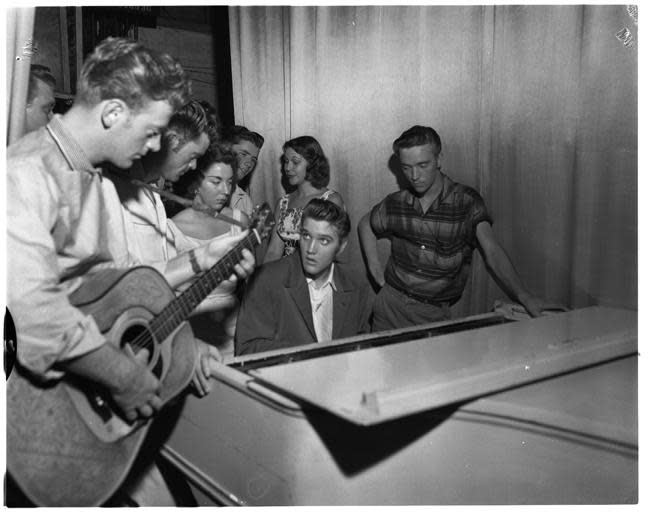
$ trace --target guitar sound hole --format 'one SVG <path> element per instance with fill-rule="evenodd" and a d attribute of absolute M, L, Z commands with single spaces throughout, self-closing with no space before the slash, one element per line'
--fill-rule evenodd
<path fill-rule="evenodd" d="M 150 364 L 155 354 L 155 346 L 156 344 L 152 335 L 148 328 L 143 325 L 133 325 L 124 332 L 121 343 L 122 348 L 128 344 L 135 355 L 136 354 L 144 349 L 148 350 L 148 364 Z M 158 377 L 160 377 L 162 370 L 162 365 L 161 360 L 157 360 L 152 369 L 151 368 L 152 373 Z"/>

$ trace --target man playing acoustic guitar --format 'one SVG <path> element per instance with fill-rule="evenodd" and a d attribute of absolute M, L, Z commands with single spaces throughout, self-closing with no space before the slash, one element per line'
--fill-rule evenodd
<path fill-rule="evenodd" d="M 163 271 L 170 259 L 170 248 L 173 244 L 168 233 L 166 211 L 162 196 L 155 189 L 162 189 L 165 181 L 175 183 L 186 173 L 196 168 L 198 160 L 206 151 L 211 142 L 207 115 L 201 104 L 195 100 L 191 100 L 172 115 L 164 133 L 160 139 L 160 151 L 149 153 L 141 159 L 134 162 L 129 170 L 116 170 L 109 166 L 104 172 L 104 176 L 113 182 L 122 204 L 129 253 L 141 263 Z M 174 498 L 161 473 L 162 468 L 151 463 L 138 481 L 133 481 L 128 490 L 128 497 L 140 506 L 175 506 Z M 223 358 L 216 347 L 195 338 L 201 358 L 194 374 L 193 383 L 196 393 L 201 397 L 210 391 L 210 372 L 213 361 L 220 362 Z M 210 332 L 216 328 L 209 327 Z M 152 189 L 146 188 L 147 183 Z"/>
<path fill-rule="evenodd" d="M 168 248 L 171 244 L 167 232 L 167 217 L 162 197 L 156 191 L 145 188 L 144 183 L 162 189 L 165 180 L 175 182 L 186 172 L 196 167 L 197 159 L 205 153 L 210 142 L 208 134 L 207 117 L 200 103 L 195 100 L 190 100 L 172 115 L 160 139 L 160 150 L 154 153 L 150 153 L 138 160 L 127 170 L 118 170 L 108 166 L 103 175 L 113 182 L 123 208 L 127 251 L 137 262 L 164 271 L 168 266 L 170 260 Z M 211 359 L 223 361 L 217 350 L 205 345 L 200 347 L 201 365 L 196 368 L 193 384 L 200 396 L 209 392 L 209 375 L 203 371 L 208 370 Z M 198 274 L 202 271 L 197 268 L 193 271 Z"/>
<path fill-rule="evenodd" d="M 129 267 L 136 264 L 127 249 L 121 205 L 113 184 L 102 178 L 101 164 L 108 163 L 125 170 L 150 151 L 159 151 L 160 137 L 174 111 L 188 101 L 189 83 L 181 66 L 173 59 L 127 39 L 107 38 L 85 61 L 79 78 L 75 103 L 64 116 L 55 116 L 48 125 L 23 137 L 7 149 L 7 275 L 8 307 L 14 318 L 17 334 L 17 371 L 45 395 L 64 378 L 82 378 L 98 385 L 126 422 L 150 418 L 161 406 L 161 380 L 147 366 L 148 352 L 136 354 L 108 342 L 92 316 L 78 309 L 69 299 L 89 274 L 107 269 Z M 69 428 L 12 427 L 12 418 L 37 408 L 43 411 L 45 425 L 59 406 L 38 407 L 39 394 L 21 405 L 19 395 L 12 390 L 12 376 L 8 382 L 7 436 L 33 431 L 35 435 L 53 435 L 44 444 L 43 455 L 59 451 L 55 464 L 66 463 L 78 442 L 61 443 L 57 440 L 74 437 L 64 434 Z M 182 255 L 168 262 L 162 274 L 172 288 L 192 278 L 196 269 L 207 270 L 237 245 L 247 234 L 236 237 L 223 238 L 196 249 L 192 256 Z M 63 498 L 67 478 L 59 482 L 54 470 L 50 481 L 43 487 L 52 498 L 34 493 L 39 481 L 29 485 L 16 478 L 27 495 L 38 504 L 78 503 Z M 240 279 L 249 275 L 254 267 L 254 255 L 244 248 L 233 270 Z M 32 454 L 8 444 L 8 469 L 30 459 Z M 101 463 L 95 463 L 85 450 L 85 467 L 97 467 L 102 477 Z M 104 503 L 114 490 L 110 488 L 96 503 Z M 43 468 L 37 457 L 33 469 Z M 79 491 L 79 504 L 86 502 Z"/>

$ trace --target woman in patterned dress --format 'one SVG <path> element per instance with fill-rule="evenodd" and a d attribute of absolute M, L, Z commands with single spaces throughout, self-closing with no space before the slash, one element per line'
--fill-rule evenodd
<path fill-rule="evenodd" d="M 276 229 L 273 233 L 264 259 L 264 263 L 270 262 L 293 253 L 297 247 L 300 238 L 302 210 L 309 201 L 314 198 L 321 198 L 329 200 L 344 208 L 343 200 L 339 193 L 327 188 L 330 177 L 329 163 L 320 145 L 315 138 L 308 136 L 301 136 L 288 141 L 283 145 L 283 172 L 290 187 L 291 192 L 282 196 L 276 207 L 277 219 Z"/>

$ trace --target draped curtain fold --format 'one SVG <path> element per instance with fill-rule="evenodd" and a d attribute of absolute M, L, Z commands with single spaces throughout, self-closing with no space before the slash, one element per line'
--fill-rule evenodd
<path fill-rule="evenodd" d="M 34 7 L 28 8 L 6 8 L 6 22 L 7 26 L 6 41 L 6 82 L 7 144 L 11 143 L 21 137 L 24 131 L 24 116 L 27 97 L 30 65 L 33 48 L 33 31 L 35 11 Z"/>
<path fill-rule="evenodd" d="M 484 198 L 494 221 L 494 231 L 515 265 L 524 283 L 536 294 L 574 308 L 594 304 L 637 308 L 637 49 L 615 36 L 624 27 L 637 31 L 624 6 L 477 6 L 229 7 L 235 117 L 237 121 L 267 137 L 251 186 L 252 200 L 275 202 L 282 193 L 279 157 L 285 140 L 308 133 L 318 138 L 331 162 L 331 187 L 342 193 L 354 226 L 372 206 L 398 187 L 399 176 L 390 162 L 392 140 L 413 124 L 430 125 L 439 131 L 443 142 L 443 171 L 456 180 L 474 187 Z M 495 299 L 504 297 L 476 252 L 470 282 L 454 314 L 465 315 L 490 310 Z M 364 265 L 354 230 L 345 258 L 364 274 Z M 388 243 L 380 243 L 381 258 L 386 262 Z"/>

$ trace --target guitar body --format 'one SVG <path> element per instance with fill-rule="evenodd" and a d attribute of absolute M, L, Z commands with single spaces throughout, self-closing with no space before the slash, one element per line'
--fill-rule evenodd
<path fill-rule="evenodd" d="M 7 469 L 24 493 L 36 504 L 46 506 L 90 506 L 104 504 L 124 481 L 135 459 L 151 420 L 128 424 L 112 410 L 111 399 L 96 385 L 68 373 L 63 379 L 46 382 L 38 381 L 16 362 L 7 383 Z M 221 282 L 229 277 L 245 249 L 250 250 L 269 235 L 274 224 L 269 206 L 265 203 L 256 208 L 248 234 L 214 266 L 200 275 L 189 288 L 177 297 L 162 276 L 153 268 L 141 267 L 125 270 L 106 269 L 95 274 L 70 296 L 70 302 L 85 313 L 92 316 L 109 343 L 128 353 L 148 350 L 148 367 L 161 381 L 160 399 L 168 402 L 185 388 L 193 376 L 195 364 L 195 346 L 192 332 L 186 320 L 202 300 Z"/>
<path fill-rule="evenodd" d="M 102 399 L 100 390 L 90 383 L 70 379 L 67 375 L 61 380 L 37 383 L 21 366 L 15 366 L 7 383 L 7 469 L 28 497 L 39 506 L 90 506 L 103 504 L 114 493 L 124 480 L 146 435 L 150 420 L 131 425 L 112 412 L 110 417 L 96 407 L 94 400 Z M 70 297 L 71 302 L 84 312 L 93 316 L 102 332 L 112 344 L 123 345 L 122 340 L 141 328 L 176 297 L 160 273 L 150 267 L 139 267 L 126 270 L 105 270 L 92 277 Z M 169 337 L 150 346 L 149 368 L 162 380 L 161 398 L 165 403 L 181 392 L 190 381 L 194 371 L 195 359 L 193 335 L 189 326 L 183 322 Z"/>

